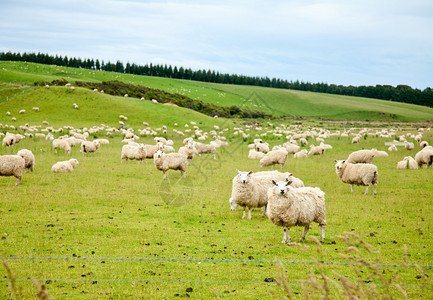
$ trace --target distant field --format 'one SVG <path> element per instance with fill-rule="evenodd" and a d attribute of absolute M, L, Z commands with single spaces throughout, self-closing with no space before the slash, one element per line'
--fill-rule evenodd
<path fill-rule="evenodd" d="M 325 94 L 279 89 L 245 86 L 229 85 L 163 78 L 80 69 L 19 62 L 0 62 L 0 81 L 7 82 L 14 82 L 30 84 L 37 80 L 51 81 L 55 79 L 65 78 L 73 82 L 74 80 L 93 81 L 119 80 L 128 83 L 137 84 L 185 95 L 191 98 L 224 106 L 236 105 L 243 108 L 271 113 L 275 116 L 286 116 L 299 118 L 341 120 L 376 120 L 414 122 L 433 120 L 433 108 L 373 99 Z"/>

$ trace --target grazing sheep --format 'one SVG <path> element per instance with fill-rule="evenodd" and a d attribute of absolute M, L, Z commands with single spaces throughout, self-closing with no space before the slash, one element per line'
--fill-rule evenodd
<path fill-rule="evenodd" d="M 265 154 L 269 152 L 269 144 L 267 143 L 258 143 L 256 144 L 255 145 L 255 149 L 256 151 L 265 153 Z"/>
<path fill-rule="evenodd" d="M 291 187 L 291 182 L 281 181 L 277 182 L 273 181 L 274 186 L 268 189 L 268 196 L 267 215 L 271 222 L 278 226 L 283 226 L 284 232 L 282 243 L 290 244 L 289 228 L 296 226 L 303 226 L 304 230 L 302 235 L 300 241 L 304 240 L 307 234 L 309 227 L 312 222 L 318 223 L 321 228 L 321 236 L 320 241 L 323 242 L 325 237 L 326 218 L 325 199 L 325 194 L 320 188 L 306 187 L 295 188 Z"/>
<path fill-rule="evenodd" d="M 12 146 L 16 143 L 15 140 L 16 142 L 15 134 L 6 133 L 5 137 L 3 139 L 2 146 L 6 146 L 8 147 Z"/>
<path fill-rule="evenodd" d="M 187 156 L 179 153 L 172 153 L 166 154 L 159 149 L 153 156 L 155 166 L 158 170 L 163 171 L 163 178 L 166 179 L 166 171 L 170 169 L 175 170 L 180 170 L 184 178 L 186 178 L 187 163 Z"/>
<path fill-rule="evenodd" d="M 360 142 L 360 137 L 359 136 L 355 136 L 352 140 L 352 144 L 355 144 Z"/>
<path fill-rule="evenodd" d="M 294 158 L 303 158 L 308 156 L 308 151 L 305 149 L 304 149 L 300 151 L 295 153 L 294 156 Z"/>
<path fill-rule="evenodd" d="M 208 153 L 212 153 L 214 157 L 215 160 L 216 158 L 216 147 L 213 145 L 209 144 L 205 144 L 198 142 L 197 141 L 194 145 L 195 149 L 197 150 L 197 154 L 201 157 L 202 154 Z"/>
<path fill-rule="evenodd" d="M 84 153 L 90 153 L 96 152 L 99 148 L 100 144 L 99 142 L 95 140 L 96 141 L 83 141 L 81 144 L 81 148 L 80 152 L 82 152 L 84 156 Z"/>
<path fill-rule="evenodd" d="M 285 143 L 284 146 L 285 150 L 290 154 L 294 154 L 300 151 L 300 147 L 297 145 L 289 143 Z"/>
<path fill-rule="evenodd" d="M 397 165 L 397 169 L 418 169 L 418 165 L 415 159 L 410 156 L 407 156 L 406 158 L 405 156 L 403 160 L 398 162 Z"/>
<path fill-rule="evenodd" d="M 377 151 L 376 149 L 367 150 L 369 149 L 365 150 L 361 150 L 355 151 L 350 154 L 346 160 L 346 162 L 355 164 L 358 163 L 371 163 L 373 160 Z"/>
<path fill-rule="evenodd" d="M 376 192 L 378 181 L 378 169 L 376 165 L 363 163 L 357 164 L 348 163 L 344 160 L 335 160 L 335 167 L 336 173 L 343 183 L 349 183 L 351 187 L 351 192 L 353 192 L 353 184 L 367 186 L 365 194 L 367 194 L 371 183 L 374 187 L 374 195 Z"/>
<path fill-rule="evenodd" d="M 421 168 L 425 165 L 427 165 L 427 168 L 433 165 L 433 147 L 431 146 L 426 146 L 416 154 L 414 158 L 420 168 Z"/>
<path fill-rule="evenodd" d="M 414 143 L 405 141 L 404 144 L 406 145 L 404 145 L 406 150 L 410 150 L 409 151 L 414 149 Z"/>
<path fill-rule="evenodd" d="M 255 149 L 250 149 L 248 156 L 249 159 L 262 159 L 265 155 L 265 153 L 256 151 Z"/>
<path fill-rule="evenodd" d="M 77 159 L 73 159 L 73 158 L 67 161 L 61 161 L 56 163 L 52 166 L 51 171 L 55 173 L 62 173 L 73 172 L 75 167 L 79 163 Z"/>
<path fill-rule="evenodd" d="M 307 146 L 308 145 L 308 141 L 304 138 L 302 138 L 299 140 L 302 146 Z"/>
<path fill-rule="evenodd" d="M 397 151 L 397 147 L 393 144 L 394 145 L 391 145 L 388 149 L 388 151 Z"/>
<path fill-rule="evenodd" d="M 14 176 L 16 179 L 15 186 L 19 185 L 20 184 L 24 168 L 25 168 L 25 159 L 18 155 L 2 155 L 4 156 L 0 156 L 0 176 Z"/>
<path fill-rule="evenodd" d="M 420 146 L 421 148 L 425 148 L 426 146 L 430 146 L 429 145 L 427 141 L 422 141 L 421 143 L 420 141 Z"/>
<path fill-rule="evenodd" d="M 33 107 L 32 110 L 36 112 L 39 112 L 39 107 Z"/>
<path fill-rule="evenodd" d="M 158 104 L 158 101 L 155 99 L 150 100 L 153 102 L 151 103 Z"/>
<path fill-rule="evenodd" d="M 279 150 L 273 150 L 269 152 L 261 159 L 260 160 L 260 166 L 263 167 L 272 165 L 276 164 L 280 164 L 282 169 L 288 157 L 288 153 L 286 150 L 282 149 L 277 149 Z"/>
<path fill-rule="evenodd" d="M 135 160 L 133 159 L 140 161 L 141 164 L 146 157 L 146 156 L 144 144 L 140 144 L 137 146 L 129 145 L 125 145 L 122 147 L 121 156 L 121 162 L 122 164 L 123 160 L 127 161 L 128 159 Z"/>
<path fill-rule="evenodd" d="M 308 156 L 315 155 L 323 155 L 325 151 L 324 147 L 320 146 L 318 146 L 310 145 L 310 151 L 308 152 Z"/>
<path fill-rule="evenodd" d="M 17 155 L 22 157 L 25 161 L 25 169 L 27 169 L 29 171 L 33 171 L 34 169 L 35 162 L 35 158 L 31 150 L 23 149 L 22 150 L 18 151 Z"/>
<path fill-rule="evenodd" d="M 75 103 L 73 103 L 73 107 L 74 109 L 78 109 L 79 108 L 77 104 Z"/>
<path fill-rule="evenodd" d="M 159 150 L 159 151 L 164 152 L 165 147 L 163 143 L 157 143 L 156 145 L 152 145 L 146 144 L 144 145 L 145 149 L 146 157 L 144 158 L 154 158 L 154 154 Z"/>
<path fill-rule="evenodd" d="M 108 139 L 104 139 L 101 138 L 97 139 L 94 140 L 99 142 L 99 144 L 110 144 L 109 140 Z"/>
<path fill-rule="evenodd" d="M 71 147 L 68 141 L 69 140 L 63 139 L 55 139 L 51 142 L 53 143 L 53 147 L 56 153 L 57 153 L 57 149 L 59 148 L 63 150 L 67 153 L 70 153 L 71 151 Z"/>
<path fill-rule="evenodd" d="M 263 215 L 264 216 L 266 212 L 267 198 L 267 191 L 272 185 L 272 180 L 279 180 L 277 181 L 286 180 L 292 175 L 289 172 L 283 173 L 276 171 L 266 171 L 254 173 L 252 171 L 248 172 L 242 172 L 237 170 L 238 174 L 233 178 L 232 193 L 229 201 L 231 210 L 235 211 L 238 205 L 244 208 L 243 214 L 242 218 L 246 218 L 246 209 L 249 208 L 248 219 L 251 219 L 251 212 L 254 208 L 265 207 Z"/>
<path fill-rule="evenodd" d="M 25 111 L 27 110 L 23 109 L 19 111 L 19 114 L 24 114 L 27 112 Z"/>

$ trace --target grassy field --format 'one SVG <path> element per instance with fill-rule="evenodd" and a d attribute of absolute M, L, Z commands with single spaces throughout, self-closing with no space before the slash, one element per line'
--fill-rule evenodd
<path fill-rule="evenodd" d="M 255 209 L 251 220 L 241 219 L 242 210 L 230 211 L 228 201 L 235 169 L 261 171 L 258 161 L 247 160 L 249 140 L 233 134 L 239 120 L 214 119 L 185 109 L 152 104 L 148 101 L 106 95 L 79 88 L 71 92 L 64 87 L 55 87 L 23 90 L 18 83 L 12 84 L 19 92 L 6 91 L 11 85 L 3 83 L 1 94 L 10 96 L 0 104 L 0 132 L 16 131 L 4 125 L 41 125 L 44 119 L 55 128 L 70 126 L 78 128 L 106 125 L 117 127 L 120 113 L 128 117 L 127 125 L 138 131 L 144 120 L 153 128 L 165 125 L 176 149 L 181 146 L 183 138 L 173 134 L 174 122 L 179 124 L 178 129 L 185 130 L 185 124 L 194 121 L 204 130 L 210 130 L 215 125 L 229 130 L 225 133 L 229 145 L 218 150 L 216 161 L 209 156 L 195 157 L 189 165 L 187 179 L 181 179 L 179 172 L 169 171 L 167 180 L 162 180 L 162 172 L 156 170 L 152 160 L 142 164 L 135 162 L 119 163 L 123 137 L 119 134 L 108 137 L 102 132 L 91 134 L 89 138 L 107 138 L 110 142 L 92 155 L 83 155 L 74 147 L 71 154 L 53 152 L 51 141 L 28 137 L 12 148 L 0 147 L 0 155 L 13 154 L 26 147 L 36 155 L 35 172 L 24 174 L 21 186 L 14 187 L 15 178 L 0 176 L 0 257 L 9 267 L 16 281 L 16 290 L 9 288 L 8 272 L 3 268 L 0 284 L 0 298 L 34 298 L 37 291 L 29 277 L 37 278 L 56 299 L 79 299 L 172 298 L 178 296 L 198 298 L 281 298 L 285 292 L 274 282 L 265 282 L 278 277 L 279 269 L 273 260 L 297 263 L 283 263 L 294 298 L 303 298 L 303 284 L 313 276 L 320 277 L 322 273 L 338 283 L 337 273 L 369 287 L 374 286 L 379 292 L 399 298 L 403 298 L 396 285 L 401 285 L 410 299 L 432 298 L 432 267 L 423 267 L 428 282 L 415 267 L 404 268 L 401 264 L 433 266 L 433 222 L 431 218 L 433 211 L 432 169 L 396 170 L 396 162 L 408 155 L 414 156 L 419 149 L 408 151 L 402 148 L 374 161 L 379 169 L 378 194 L 363 195 L 364 187 L 356 187 L 352 195 L 349 185 L 341 183 L 334 171 L 334 159 L 345 159 L 350 152 L 363 148 L 387 149 L 384 143 L 393 140 L 368 136 L 357 145 L 351 144 L 351 137 L 331 137 L 325 141 L 334 147 L 323 155 L 299 160 L 290 157 L 283 169 L 302 179 L 306 185 L 320 187 L 326 194 L 327 224 L 325 241 L 319 249 L 312 238 L 321 236 L 318 226 L 312 226 L 306 241 L 299 246 L 281 245 L 283 230 L 261 216 L 260 210 Z M 53 163 L 77 157 L 79 164 L 71 174 L 53 174 L 50 170 Z M 365 251 L 361 243 L 347 252 L 348 245 L 337 237 L 345 232 L 357 234 L 363 242 L 371 245 L 377 252 Z M 350 267 L 342 254 L 361 258 L 371 262 L 401 267 L 381 266 L 375 270 L 368 267 Z M 264 139 L 273 146 L 284 143 L 287 139 L 269 134 Z M 339 285 L 330 284 L 331 298 L 344 298 Z M 9 82 L 23 75 L 0 72 L 3 82 Z M 298 240 L 302 232 L 301 227 L 290 230 L 292 240 Z M 423 139 L 433 145 L 433 131 L 425 130 Z M 138 142 L 153 143 L 153 137 L 143 135 Z M 307 263 L 318 260 L 326 263 L 318 266 Z M 416 128 L 397 134 L 415 133 Z M 74 110 L 71 103 L 77 103 L 81 109 Z M 32 106 L 39 106 L 40 112 L 31 111 Z M 20 109 L 27 109 L 24 115 L 17 114 Z M 274 129 L 263 123 L 263 130 Z M 332 131 L 345 129 L 321 127 Z M 261 133 L 251 130 L 251 136 Z"/>
<path fill-rule="evenodd" d="M 433 120 L 433 108 L 373 99 L 306 92 L 280 89 L 207 83 L 201 82 L 125 74 L 37 64 L 20 62 L 0 62 L 0 81 L 25 83 L 32 85 L 34 81 L 39 80 L 51 81 L 55 79 L 64 78 L 72 82 L 76 80 L 91 81 L 100 81 L 117 80 L 133 84 L 137 84 L 185 95 L 191 98 L 223 106 L 237 105 L 241 108 L 263 111 L 278 116 L 287 116 L 317 119 L 342 120 L 375 120 L 413 122 Z"/>

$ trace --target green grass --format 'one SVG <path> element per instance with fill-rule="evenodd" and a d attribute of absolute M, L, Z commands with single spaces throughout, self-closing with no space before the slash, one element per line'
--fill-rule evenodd
<path fill-rule="evenodd" d="M 316 119 L 345 120 L 376 120 L 414 122 L 433 120 L 433 108 L 389 101 L 357 97 L 344 96 L 280 89 L 247 86 L 229 85 L 144 76 L 72 68 L 19 62 L 0 62 L 0 81 L 33 84 L 34 81 L 41 80 L 51 81 L 55 79 L 64 78 L 72 82 L 76 80 L 91 81 L 99 81 L 118 80 L 128 83 L 142 85 L 184 95 L 199 100 L 223 106 L 237 105 L 241 108 L 263 111 L 267 113 L 271 113 L 275 116 L 288 116 Z"/>

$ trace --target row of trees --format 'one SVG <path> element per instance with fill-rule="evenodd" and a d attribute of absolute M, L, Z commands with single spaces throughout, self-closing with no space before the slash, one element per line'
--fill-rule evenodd
<path fill-rule="evenodd" d="M 91 59 L 71 58 L 41 53 L 25 53 L 0 52 L 0 60 L 15 61 L 23 61 L 72 67 L 141 75 L 201 81 L 228 84 L 260 86 L 267 87 L 298 90 L 343 95 L 365 97 L 409 103 L 433 107 L 433 91 L 430 87 L 422 90 L 412 88 L 406 85 L 399 85 L 395 87 L 388 85 L 364 86 L 347 86 L 323 83 L 312 83 L 300 81 L 289 81 L 276 78 L 262 77 L 255 77 L 242 75 L 222 73 L 209 70 L 194 70 L 188 68 L 166 65 L 153 64 L 139 65 L 127 62 L 125 66 L 120 60 L 115 63 L 107 62 Z"/>

